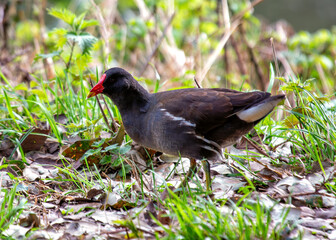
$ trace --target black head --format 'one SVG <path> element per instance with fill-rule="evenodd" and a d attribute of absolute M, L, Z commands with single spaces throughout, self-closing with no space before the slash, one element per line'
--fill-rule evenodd
<path fill-rule="evenodd" d="M 102 77 L 105 75 L 105 79 L 103 82 L 103 86 L 104 88 L 102 93 L 108 95 L 113 93 L 111 92 L 119 92 L 124 91 L 132 87 L 137 83 L 136 81 L 130 73 L 125 70 L 121 68 L 116 67 L 110 69 L 106 71 L 105 72 Z"/>
<path fill-rule="evenodd" d="M 109 97 L 118 105 L 122 104 L 123 101 L 125 104 L 131 101 L 136 100 L 147 99 L 148 93 L 133 77 L 130 73 L 125 70 L 121 68 L 116 67 L 108 70 L 104 72 L 99 81 L 91 90 L 87 98 L 89 98 L 101 93 Z"/>
<path fill-rule="evenodd" d="M 119 93 L 128 89 L 132 86 L 133 86 L 136 81 L 132 76 L 132 75 L 123 69 L 121 68 L 116 67 L 108 70 L 104 72 L 99 81 L 91 90 L 88 96 L 88 98 L 92 97 L 98 94 L 102 93 L 109 96 L 109 95 L 113 95 L 115 93 Z"/>

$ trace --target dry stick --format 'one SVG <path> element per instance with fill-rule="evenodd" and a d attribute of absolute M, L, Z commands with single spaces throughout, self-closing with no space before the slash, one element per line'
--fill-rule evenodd
<path fill-rule="evenodd" d="M 317 63 L 316 65 L 316 69 L 320 77 L 322 85 L 323 91 L 326 93 L 331 94 L 331 92 L 330 92 L 332 88 L 331 87 L 329 83 L 328 85 L 328 81 L 326 77 L 323 69 L 320 63 Z"/>
<path fill-rule="evenodd" d="M 272 159 L 273 160 L 274 160 L 276 159 L 272 157 L 263 150 L 262 148 L 255 144 L 255 143 L 245 136 L 242 137 L 250 144 L 261 154 Z"/>
<path fill-rule="evenodd" d="M 240 71 L 242 75 L 247 75 L 247 72 L 244 61 L 243 60 L 240 53 L 237 42 L 236 41 L 232 35 L 232 39 L 231 37 L 230 41 L 235 51 L 237 56 L 237 64 Z"/>
<path fill-rule="evenodd" d="M 149 63 L 155 54 L 158 48 L 161 44 L 163 40 L 166 35 L 168 29 L 171 24 L 172 21 L 175 16 L 175 12 L 174 12 L 169 19 L 167 23 L 161 36 L 157 41 L 155 45 L 151 54 L 147 57 L 146 62 L 142 69 L 139 73 L 138 75 L 139 77 L 143 75 L 144 72 L 149 64 Z"/>
<path fill-rule="evenodd" d="M 112 128 L 115 132 L 118 128 L 118 125 L 115 120 L 113 116 L 109 107 L 108 106 L 106 101 L 104 97 L 103 96 L 103 100 L 105 105 L 107 109 L 111 119 L 112 119 Z"/>
<path fill-rule="evenodd" d="M 46 0 L 42 0 L 40 6 L 38 17 L 39 22 L 40 26 L 40 39 L 42 46 L 43 52 L 47 52 L 46 49 L 46 38 L 45 40 L 46 33 L 46 29 L 44 12 L 47 6 L 47 4 Z M 54 72 L 53 66 L 52 66 L 48 60 L 52 59 L 50 57 L 48 58 L 43 58 L 42 61 L 43 64 L 46 77 L 46 79 L 48 79 L 52 76 L 53 76 L 52 72 Z M 38 44 L 39 42 L 37 39 L 36 43 Z M 41 50 L 38 50 L 38 52 L 41 52 Z"/>
<path fill-rule="evenodd" d="M 263 155 L 272 159 L 273 160 L 275 160 L 276 159 L 268 155 L 263 149 L 258 146 L 252 141 L 245 136 L 242 137 L 253 146 L 257 151 Z M 283 177 L 283 174 L 277 170 L 275 169 L 274 169 L 266 164 L 263 163 L 257 159 L 252 160 L 254 161 L 261 165 L 267 169 L 277 174 L 278 176 Z"/>
<path fill-rule="evenodd" d="M 212 53 L 206 61 L 206 63 L 201 72 L 199 76 L 200 81 L 201 83 L 204 79 L 207 73 L 208 72 L 215 61 L 220 54 L 222 50 L 232 33 L 233 33 L 240 23 L 241 19 L 242 19 L 246 12 L 250 11 L 252 8 L 264 0 L 254 0 L 256 1 L 252 2 L 250 6 L 245 9 L 235 16 L 233 18 L 231 26 L 225 32 L 217 46 L 213 51 Z"/>
<path fill-rule="evenodd" d="M 228 0 L 221 0 L 222 6 L 223 18 L 223 22 L 225 27 L 230 27 L 230 17 L 229 13 Z"/>
<path fill-rule="evenodd" d="M 229 44 L 228 44 L 224 46 L 224 54 L 223 59 L 224 57 L 225 70 L 226 74 L 227 74 L 225 78 L 225 87 L 230 88 L 231 84 L 230 85 L 230 81 L 228 81 L 228 77 L 227 76 L 230 71 L 229 57 L 228 54 Z"/>
<path fill-rule="evenodd" d="M 244 43 L 247 47 L 248 51 L 248 53 L 250 56 L 251 61 L 253 64 L 255 69 L 258 76 L 260 87 L 258 88 L 264 88 L 265 84 L 264 76 L 263 75 L 262 70 L 259 65 L 258 62 L 258 61 L 254 53 L 252 48 L 245 37 L 245 32 L 242 26 L 241 28 L 240 26 L 239 31 L 242 37 L 242 39 Z"/>
<path fill-rule="evenodd" d="M 229 9 L 228 5 L 227 0 L 220 0 L 222 1 L 218 1 L 218 3 L 221 3 L 222 8 L 223 22 L 219 21 L 219 26 L 224 29 L 230 27 L 230 18 Z M 227 43 L 224 47 L 224 52 L 223 59 L 225 68 L 225 72 L 227 75 L 230 71 L 229 65 L 228 50 L 228 45 Z M 228 87 L 228 82 L 226 77 L 225 80 L 226 87 Z"/>
<path fill-rule="evenodd" d="M 94 11 L 97 18 L 101 27 L 101 32 L 102 36 L 105 46 L 105 52 L 103 53 L 105 56 L 109 55 L 111 51 L 110 49 L 109 40 L 110 36 L 112 36 L 112 28 L 106 27 L 108 26 L 112 26 L 113 23 L 115 18 L 115 10 L 113 9 L 116 9 L 115 4 L 116 6 L 116 1 L 112 1 L 112 5 L 114 6 L 110 6 L 111 12 L 110 16 L 107 16 L 105 19 L 104 17 L 100 7 L 98 7 L 94 1 L 95 0 L 91 0 L 91 3 L 92 5 L 95 9 L 95 11 Z M 104 57 L 105 61 L 104 62 L 104 68 L 106 67 L 108 58 Z"/>
<path fill-rule="evenodd" d="M 104 120 L 109 129 L 113 132 L 113 130 L 111 126 L 109 124 L 106 116 L 100 103 L 99 99 L 97 95 L 95 95 L 95 97 L 97 101 L 99 107 L 103 115 Z M 89 78 L 91 87 L 93 87 L 93 84 L 91 78 Z"/>
<path fill-rule="evenodd" d="M 296 197 L 301 196 L 312 195 L 316 194 L 314 195 L 320 195 L 329 197 L 334 198 L 336 198 L 335 196 L 325 193 L 311 192 L 309 193 L 300 193 L 292 194 L 288 194 L 277 196 L 271 197 L 276 199 L 281 198 Z"/>
<path fill-rule="evenodd" d="M 273 38 L 270 38 L 272 50 L 274 63 L 275 63 L 276 71 L 276 76 L 280 76 L 280 73 L 278 60 L 275 49 Z"/>
<path fill-rule="evenodd" d="M 199 78 L 201 83 L 203 81 L 206 75 L 217 58 L 221 52 L 226 43 L 231 35 L 235 30 L 239 24 L 240 20 L 236 20 L 238 21 L 233 22 L 231 26 L 225 33 L 222 37 L 216 48 L 213 51 L 207 60 L 205 65 L 201 71 Z"/>
<path fill-rule="evenodd" d="M 202 88 L 198 82 L 195 76 L 194 77 L 194 81 L 198 88 Z"/>

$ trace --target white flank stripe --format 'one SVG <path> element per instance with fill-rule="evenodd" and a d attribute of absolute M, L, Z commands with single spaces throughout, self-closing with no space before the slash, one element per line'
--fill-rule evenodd
<path fill-rule="evenodd" d="M 193 123 L 189 121 L 188 121 L 182 117 L 179 117 L 175 116 L 172 114 L 166 111 L 166 109 L 160 109 L 160 110 L 165 112 L 164 114 L 172 120 L 175 121 L 180 121 L 180 124 L 183 125 L 195 127 L 197 125 Z"/>
<path fill-rule="evenodd" d="M 213 146 L 219 149 L 222 149 L 222 147 L 218 144 L 215 142 L 211 140 L 209 140 L 203 137 L 204 136 L 195 135 L 196 137 L 197 138 L 205 142 L 205 143 L 209 143 L 208 144 Z"/>
<path fill-rule="evenodd" d="M 205 149 L 216 153 L 219 158 L 219 159 L 223 161 L 224 160 L 222 154 L 216 150 L 212 148 L 209 146 L 203 145 L 205 146 L 200 146 Z"/>

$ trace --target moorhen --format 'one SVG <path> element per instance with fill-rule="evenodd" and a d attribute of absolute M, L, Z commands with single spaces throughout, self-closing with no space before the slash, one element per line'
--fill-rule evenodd
<path fill-rule="evenodd" d="M 196 160 L 211 160 L 222 158 L 221 149 L 234 143 L 253 128 L 256 124 L 270 113 L 278 103 L 284 99 L 285 95 L 270 96 L 270 93 L 260 91 L 244 92 L 221 88 L 189 88 L 160 92 L 151 94 L 142 87 L 133 77 L 130 73 L 123 69 L 115 67 L 108 70 L 103 74 L 99 81 L 92 89 L 88 95 L 89 98 L 101 93 L 109 97 L 119 109 L 126 132 L 136 142 L 148 148 L 168 154 L 190 158 L 191 164 L 190 170 L 196 168 Z M 210 189 L 209 165 L 206 161 L 206 177 L 207 189 Z"/>

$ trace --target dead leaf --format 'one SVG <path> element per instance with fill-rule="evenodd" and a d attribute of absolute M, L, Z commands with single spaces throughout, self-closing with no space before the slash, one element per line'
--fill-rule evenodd
<path fill-rule="evenodd" d="M 39 151 L 45 142 L 47 138 L 47 136 L 43 136 L 46 135 L 48 135 L 50 131 L 50 128 L 48 129 L 33 128 L 35 129 L 25 138 L 21 144 L 21 146 L 24 152 L 26 153 L 30 151 Z M 44 134 L 44 135 L 36 135 L 38 134 Z"/>
<path fill-rule="evenodd" d="M 95 221 L 99 221 L 106 224 L 111 224 L 115 221 L 119 220 L 126 216 L 118 211 L 105 211 L 98 209 L 90 216 L 90 217 L 94 219 Z"/>
<path fill-rule="evenodd" d="M 81 140 L 77 141 L 63 151 L 62 154 L 65 157 L 73 159 L 77 161 L 78 160 L 89 150 L 92 149 L 97 149 L 94 147 L 92 147 L 92 144 L 100 140 L 101 139 L 93 139 L 91 140 Z M 93 165 L 94 164 L 98 165 L 100 158 L 98 158 L 93 155 L 92 155 L 87 158 L 87 160 L 89 165 Z"/>
<path fill-rule="evenodd" d="M 100 194 L 104 192 L 104 190 L 102 189 L 91 188 L 87 194 L 87 198 L 90 199 L 91 199 Z"/>
<path fill-rule="evenodd" d="M 109 140 L 109 145 L 117 144 L 120 145 L 122 144 L 124 136 L 125 136 L 125 130 L 123 124 L 121 124 L 117 133 L 115 137 L 110 141 Z"/>
<path fill-rule="evenodd" d="M 239 142 L 238 141 L 235 145 L 235 148 L 241 150 L 250 149 L 248 150 L 255 149 L 255 146 L 250 143 L 246 138 L 242 137 Z M 264 137 L 263 133 L 258 136 L 254 136 L 249 140 L 251 141 L 257 145 L 263 145 L 265 146 L 262 141 L 262 140 Z"/>
<path fill-rule="evenodd" d="M 64 164 L 60 161 L 59 157 L 48 153 L 34 152 L 30 151 L 32 152 L 27 153 L 26 156 L 26 157 L 29 161 L 43 165 L 64 166 L 62 165 Z"/>
<path fill-rule="evenodd" d="M 59 152 L 60 150 L 60 143 L 58 141 L 54 141 L 49 139 L 47 139 L 44 145 L 45 148 L 47 153 L 54 154 Z"/>
<path fill-rule="evenodd" d="M 20 225 L 24 227 L 31 228 L 36 228 L 40 227 L 40 220 L 38 216 L 34 213 L 29 213 L 27 217 L 23 218 L 20 219 Z"/>
<path fill-rule="evenodd" d="M 111 207 L 114 209 L 128 208 L 132 208 L 136 207 L 136 203 L 125 200 L 121 198 L 121 196 L 116 193 L 112 192 L 108 192 L 105 197 L 104 202 L 102 207 L 105 209 L 109 207 Z"/>
<path fill-rule="evenodd" d="M 324 219 L 336 219 L 336 207 L 334 206 L 333 208 L 329 209 L 322 209 L 316 210 L 315 215 L 316 217 Z"/>

